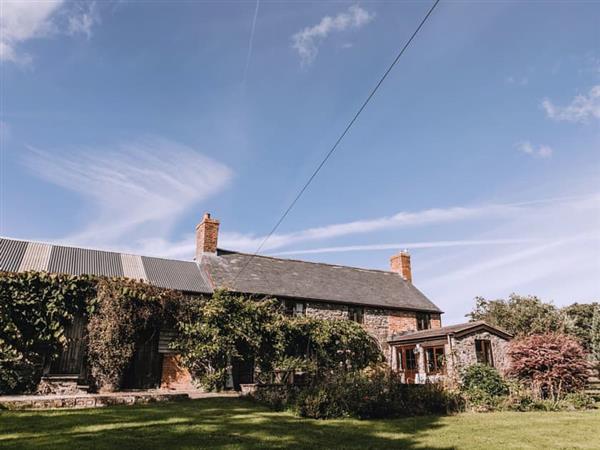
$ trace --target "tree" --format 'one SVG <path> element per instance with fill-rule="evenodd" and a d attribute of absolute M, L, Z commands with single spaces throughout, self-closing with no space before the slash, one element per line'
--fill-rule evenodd
<path fill-rule="evenodd" d="M 593 317 L 592 324 L 590 334 L 591 348 L 591 352 L 592 360 L 598 372 L 600 372 L 600 305 L 597 305 Z"/>
<path fill-rule="evenodd" d="M 575 337 L 576 337 L 582 345 L 586 351 L 591 352 L 592 348 L 592 325 L 594 316 L 596 312 L 600 307 L 600 304 L 596 303 L 575 303 L 560 309 L 563 316 L 565 334 L 566 333 Z"/>
<path fill-rule="evenodd" d="M 284 346 L 284 318 L 276 301 L 272 300 L 253 300 L 225 290 L 217 290 L 209 299 L 189 298 L 182 303 L 176 325 L 178 335 L 172 347 L 180 353 L 183 364 L 188 368 L 195 379 L 206 388 L 212 390 L 220 390 L 226 387 L 229 368 L 234 360 L 252 361 L 263 371 L 271 371 L 275 363 L 281 356 Z"/>
<path fill-rule="evenodd" d="M 511 342 L 507 353 L 511 359 L 509 374 L 529 385 L 535 395 L 541 398 L 550 398 L 557 400 L 567 393 L 576 391 L 583 388 L 589 376 L 590 367 L 583 349 L 576 339 L 565 334 L 553 333 L 547 333 L 528 336 Z"/>
<path fill-rule="evenodd" d="M 305 367 L 312 367 L 316 373 L 317 377 L 321 378 L 331 373 L 341 371 L 346 372 L 360 370 L 384 361 L 383 355 L 376 341 L 356 322 L 345 320 L 330 320 L 305 317 L 289 319 L 287 328 L 286 347 L 286 355 L 298 357 Z"/>
<path fill-rule="evenodd" d="M 477 297 L 475 307 L 471 313 L 467 314 L 471 321 L 483 320 L 491 325 L 499 327 L 516 336 L 524 336 L 538 333 L 557 332 L 562 329 L 562 318 L 558 309 L 551 303 L 545 303 L 536 296 L 521 296 L 512 293 L 507 299 L 488 300 L 482 297 Z"/>

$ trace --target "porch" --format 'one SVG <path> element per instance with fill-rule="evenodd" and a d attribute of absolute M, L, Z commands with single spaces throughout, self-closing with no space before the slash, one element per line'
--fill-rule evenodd
<path fill-rule="evenodd" d="M 506 370 L 507 362 L 506 353 L 508 342 L 512 336 L 504 331 L 483 322 L 468 323 L 402 334 L 392 337 L 388 342 L 391 351 L 390 358 L 391 367 L 402 375 L 403 382 L 420 384 L 427 383 L 442 383 L 449 386 L 453 386 L 458 382 L 461 370 L 466 367 L 476 363 L 489 365 L 495 367 L 502 373 Z"/>

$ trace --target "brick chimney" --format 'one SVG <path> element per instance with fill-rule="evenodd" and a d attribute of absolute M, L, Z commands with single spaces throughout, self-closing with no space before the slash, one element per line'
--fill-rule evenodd
<path fill-rule="evenodd" d="M 406 250 L 404 250 L 390 258 L 390 270 L 401 275 L 405 280 L 412 283 L 411 262 L 411 258 L 409 252 Z"/>
<path fill-rule="evenodd" d="M 205 213 L 201 222 L 196 227 L 196 260 L 198 261 L 203 254 L 206 253 L 216 254 L 217 250 L 218 233 L 220 221 L 212 219 L 209 213 Z"/>

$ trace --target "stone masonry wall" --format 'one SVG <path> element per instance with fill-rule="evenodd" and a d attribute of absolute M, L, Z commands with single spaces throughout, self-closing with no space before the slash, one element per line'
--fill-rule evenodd
<path fill-rule="evenodd" d="M 375 338 L 387 359 L 389 359 L 391 354 L 387 341 L 392 334 L 408 331 L 412 331 L 416 330 L 416 313 L 411 311 L 402 311 L 364 307 L 364 315 L 363 326 L 367 332 Z M 331 320 L 336 319 L 348 319 L 348 306 L 335 304 L 308 302 L 306 308 L 306 313 L 308 316 Z"/>
<path fill-rule="evenodd" d="M 459 379 L 461 370 L 470 365 L 477 363 L 475 347 L 475 340 L 479 339 L 491 341 L 492 351 L 494 366 L 501 374 L 505 374 L 508 368 L 509 362 L 507 354 L 508 344 L 507 340 L 488 332 L 480 332 L 460 338 L 452 338 L 452 352 L 447 351 L 447 362 L 448 378 L 455 382 Z"/>

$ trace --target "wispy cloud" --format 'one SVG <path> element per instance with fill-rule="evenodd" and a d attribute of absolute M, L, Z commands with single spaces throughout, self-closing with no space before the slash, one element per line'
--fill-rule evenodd
<path fill-rule="evenodd" d="M 80 194 L 94 212 L 94 220 L 82 230 L 77 230 L 65 238 L 68 242 L 83 245 L 133 248 L 138 245 L 143 246 L 154 236 L 164 236 L 179 216 L 197 203 L 222 190 L 227 184 L 232 174 L 230 169 L 187 146 L 159 138 L 146 138 L 135 142 L 108 148 L 81 150 L 69 153 L 31 149 L 23 162 L 38 176 L 50 182 Z"/>
<path fill-rule="evenodd" d="M 498 236 L 518 236 L 525 241 L 519 244 L 486 246 L 484 250 L 475 246 L 456 247 L 452 252 L 428 250 L 426 262 L 413 264 L 419 287 L 433 299 L 437 300 L 448 313 L 450 321 L 458 321 L 472 306 L 473 298 L 478 295 L 494 298 L 506 296 L 512 292 L 529 293 L 562 303 L 578 301 L 591 301 L 600 297 L 600 282 L 597 277 L 600 272 L 600 193 L 596 190 L 571 200 L 540 204 L 514 215 L 507 220 L 479 233 L 478 237 L 492 239 Z"/>
<path fill-rule="evenodd" d="M 522 141 L 518 143 L 517 142 L 516 146 L 518 150 L 528 155 L 537 157 L 542 158 L 549 158 L 553 155 L 554 151 L 550 146 L 546 145 L 540 145 L 534 146 L 531 142 L 527 141 Z"/>
<path fill-rule="evenodd" d="M 19 0 L 1 0 L 0 5 L 0 28 L 2 32 L 0 36 L 0 61 L 7 61 L 26 66 L 32 62 L 32 56 L 20 49 L 21 44 L 34 39 L 46 38 L 60 34 L 67 34 L 72 35 L 83 34 L 90 38 L 93 25 L 99 22 L 99 16 L 95 2 L 65 2 L 61 0 L 27 1 Z"/>
<path fill-rule="evenodd" d="M 508 76 L 506 79 L 506 83 L 511 85 L 522 86 L 526 86 L 529 82 L 529 78 L 525 76 Z"/>
<path fill-rule="evenodd" d="M 375 18 L 375 14 L 364 9 L 357 5 L 352 5 L 345 11 L 340 13 L 333 17 L 327 16 L 323 17 L 317 25 L 305 28 L 292 36 L 292 47 L 298 52 L 303 66 L 310 65 L 315 59 L 318 53 L 318 48 L 321 42 L 334 32 L 339 32 L 351 29 L 359 29 L 369 23 Z"/>
<path fill-rule="evenodd" d="M 383 230 L 415 226 L 421 226 L 468 220 L 473 220 L 479 218 L 500 217 L 504 215 L 512 214 L 522 208 L 522 204 L 488 204 L 490 205 L 430 209 L 413 212 L 402 211 L 391 216 L 349 222 L 311 228 L 296 232 L 272 235 L 263 248 L 266 252 L 287 246 L 308 242 L 342 237 L 352 235 L 367 234 Z M 237 233 L 222 233 L 222 247 L 247 251 L 255 251 L 264 238 L 263 236 L 248 235 Z"/>
<path fill-rule="evenodd" d="M 247 53 L 246 62 L 243 75 L 243 84 L 245 84 L 252 54 L 254 37 L 260 2 L 259 0 L 256 0 L 256 3 L 253 16 L 248 44 L 248 49 Z"/>
<path fill-rule="evenodd" d="M 428 249 L 454 247 L 500 245 L 530 243 L 531 239 L 498 239 L 470 240 L 465 240 L 434 241 L 422 242 L 408 242 L 389 244 L 356 245 L 348 246 L 325 247 L 302 250 L 297 250 L 285 251 L 273 253 L 274 256 L 297 255 L 301 255 L 331 253 L 352 252 L 371 251 L 390 250 L 397 251 L 403 249 Z"/>
<path fill-rule="evenodd" d="M 561 107 L 556 105 L 550 100 L 546 98 L 542 102 L 542 107 L 546 113 L 547 117 L 554 120 L 583 123 L 587 123 L 591 119 L 600 119 L 600 85 L 596 85 L 592 87 L 587 95 L 578 95 L 573 99 L 569 105 Z"/>
<path fill-rule="evenodd" d="M 90 2 L 88 3 L 75 6 L 77 7 L 68 15 L 68 26 L 67 31 L 69 35 L 83 34 L 89 39 L 92 34 L 92 28 L 100 22 L 100 16 L 97 7 L 96 2 Z"/>

